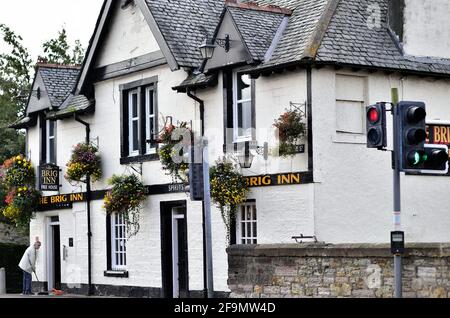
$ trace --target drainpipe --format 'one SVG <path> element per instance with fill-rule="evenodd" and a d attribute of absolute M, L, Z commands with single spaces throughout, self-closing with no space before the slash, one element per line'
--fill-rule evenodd
<path fill-rule="evenodd" d="M 91 222 L 91 178 L 89 174 L 86 179 L 86 196 L 87 210 L 88 242 L 88 296 L 93 296 L 92 279 L 92 244 L 91 239 L 92 241 Z M 86 143 L 90 143 L 90 124 L 82 120 L 75 113 L 74 118 L 75 120 L 85 126 L 86 130 Z"/>
<path fill-rule="evenodd" d="M 207 261 L 207 257 L 206 234 L 206 209 L 204 201 L 202 201 L 202 216 L 203 238 L 203 269 L 204 291 L 204 298 L 207 299 L 208 297 L 208 282 Z M 199 103 L 200 110 L 201 130 L 201 137 L 203 138 L 205 133 L 204 106 L 204 101 L 196 96 L 188 89 L 187 92 L 187 96 Z"/>

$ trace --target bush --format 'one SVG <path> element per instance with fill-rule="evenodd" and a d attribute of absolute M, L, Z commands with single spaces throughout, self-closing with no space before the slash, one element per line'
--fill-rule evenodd
<path fill-rule="evenodd" d="M 0 268 L 5 268 L 6 272 L 6 285 L 7 293 L 20 293 L 22 290 L 22 270 L 18 266 L 19 263 L 25 251 L 29 247 L 21 245 L 7 244 L 0 243 Z"/>

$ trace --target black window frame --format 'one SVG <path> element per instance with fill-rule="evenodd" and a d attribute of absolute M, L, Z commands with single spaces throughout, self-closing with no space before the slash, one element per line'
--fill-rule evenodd
<path fill-rule="evenodd" d="M 121 164 L 127 164 L 159 160 L 158 147 L 155 140 L 152 141 L 155 149 L 155 153 L 148 153 L 147 142 L 147 123 L 146 98 L 147 88 L 153 88 L 154 111 L 156 115 L 155 122 L 155 127 L 158 127 L 158 76 L 152 77 L 124 84 L 119 86 L 120 92 L 121 108 L 121 126 Z M 139 124 L 139 128 L 138 132 L 139 136 L 139 153 L 136 155 L 131 155 L 130 150 L 129 137 L 130 133 L 129 122 L 129 92 L 138 91 L 138 102 Z"/>

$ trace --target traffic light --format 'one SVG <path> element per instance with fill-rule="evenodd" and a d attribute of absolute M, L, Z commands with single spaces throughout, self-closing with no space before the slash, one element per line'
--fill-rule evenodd
<path fill-rule="evenodd" d="M 386 121 L 386 107 L 384 103 L 378 103 L 375 105 L 373 105 L 366 108 L 366 115 L 367 122 L 366 126 L 367 130 L 367 148 L 376 148 L 380 150 L 387 147 Z"/>
<path fill-rule="evenodd" d="M 449 170 L 449 150 L 448 146 L 442 145 L 425 145 L 425 159 L 424 170 L 421 171 L 421 173 L 426 174 L 447 174 Z"/>
<path fill-rule="evenodd" d="M 400 170 L 406 172 L 416 172 L 424 169 L 427 158 L 427 154 L 425 151 L 425 141 L 427 137 L 426 128 L 426 107 L 424 103 L 420 102 L 400 102 L 398 105 L 398 133 L 400 155 L 399 153 L 400 165 Z"/>
<path fill-rule="evenodd" d="M 190 196 L 192 201 L 204 201 L 204 181 L 203 168 L 202 155 L 202 151 L 201 147 L 191 147 L 191 159 L 189 165 L 189 174 L 188 172 L 189 182 L 188 191 L 190 192 Z"/>

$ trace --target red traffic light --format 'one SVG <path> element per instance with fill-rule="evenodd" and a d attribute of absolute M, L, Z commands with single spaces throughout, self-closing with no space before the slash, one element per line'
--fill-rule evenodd
<path fill-rule="evenodd" d="M 369 122 L 373 124 L 377 123 L 380 119 L 380 114 L 377 108 L 373 107 L 368 110 L 368 118 Z"/>

